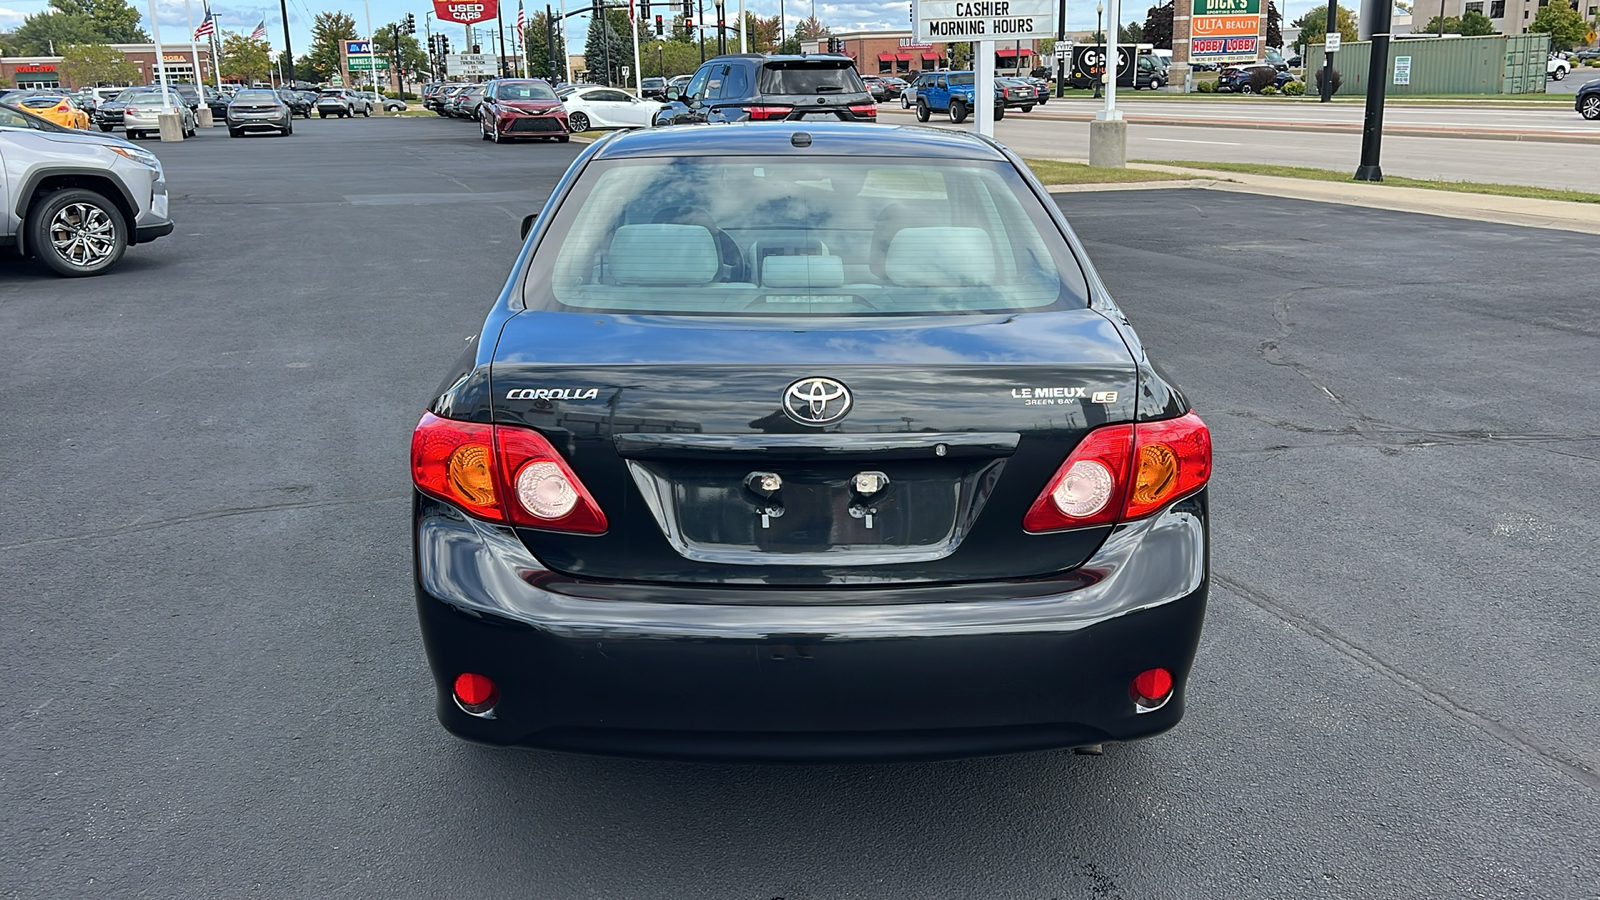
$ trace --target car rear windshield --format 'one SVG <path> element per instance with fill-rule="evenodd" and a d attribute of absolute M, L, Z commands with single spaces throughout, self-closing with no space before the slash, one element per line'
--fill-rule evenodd
<path fill-rule="evenodd" d="M 782 63 L 769 63 L 763 67 L 760 77 L 759 88 L 762 93 L 773 94 L 860 93 L 865 91 L 865 85 L 852 67 L 820 66 L 813 63 L 788 64 Z"/>
<path fill-rule="evenodd" d="M 991 161 L 816 157 L 790 159 L 677 157 L 592 162 L 558 210 L 534 256 L 523 293 L 528 308 L 594 312 L 732 316 L 949 315 L 1081 308 L 1087 304 L 1088 284 L 1068 244 L 1043 205 L 1009 163 Z"/>
<path fill-rule="evenodd" d="M 274 93 L 267 91 L 260 91 L 250 90 L 240 92 L 235 96 L 234 101 L 242 103 L 277 103 L 277 98 Z"/>
<path fill-rule="evenodd" d="M 42 109 L 56 106 L 63 101 L 63 98 L 46 96 L 35 96 L 26 98 L 22 102 L 22 106 L 32 109 Z"/>

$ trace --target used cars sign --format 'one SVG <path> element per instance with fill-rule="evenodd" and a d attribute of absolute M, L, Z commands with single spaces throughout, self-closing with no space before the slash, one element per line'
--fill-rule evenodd
<path fill-rule="evenodd" d="M 468 24 L 487 19 L 495 18 L 498 12 L 498 0 L 437 0 L 433 0 L 435 14 L 442 20 Z"/>

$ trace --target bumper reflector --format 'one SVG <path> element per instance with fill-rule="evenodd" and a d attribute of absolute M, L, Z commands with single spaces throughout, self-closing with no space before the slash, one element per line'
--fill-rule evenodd
<path fill-rule="evenodd" d="M 474 673 L 461 673 L 455 680 L 453 690 L 455 700 L 462 710 L 472 715 L 488 717 L 498 700 L 498 689 L 492 680 L 485 676 Z"/>
<path fill-rule="evenodd" d="M 1161 707 L 1171 698 L 1174 684 L 1173 677 L 1169 671 L 1163 668 L 1154 668 L 1140 673 L 1133 679 L 1132 692 L 1136 705 L 1143 710 L 1153 710 Z"/>

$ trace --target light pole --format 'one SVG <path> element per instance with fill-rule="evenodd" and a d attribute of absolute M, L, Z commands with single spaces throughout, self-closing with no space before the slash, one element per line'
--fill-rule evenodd
<path fill-rule="evenodd" d="M 1102 58 L 1101 73 L 1095 84 L 1094 98 L 1101 98 L 1103 90 L 1105 70 L 1110 63 L 1106 58 L 1105 52 L 1107 45 L 1103 31 L 1102 18 L 1104 8 L 1102 3 L 1096 3 L 1097 23 L 1095 32 L 1096 42 L 1100 45 Z"/>
<path fill-rule="evenodd" d="M 1060 55 L 1060 47 L 1065 43 L 1066 13 L 1066 0 L 1059 0 L 1057 38 L 1055 51 L 1056 55 L 1056 97 L 1059 99 L 1064 97 L 1066 66 L 1067 61 Z"/>

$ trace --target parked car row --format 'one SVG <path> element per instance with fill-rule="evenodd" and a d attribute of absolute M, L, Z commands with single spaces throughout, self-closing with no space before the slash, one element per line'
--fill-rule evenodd
<path fill-rule="evenodd" d="M 555 85 L 541 78 L 503 78 L 481 83 L 460 84 L 436 83 L 425 85 L 422 91 L 423 105 L 442 117 L 478 122 L 481 139 L 499 143 L 531 138 L 566 142 L 571 133 L 600 129 L 650 128 L 667 104 L 657 100 L 641 98 L 619 88 L 591 84 Z M 665 79 L 658 79 L 661 90 L 668 90 Z"/>

